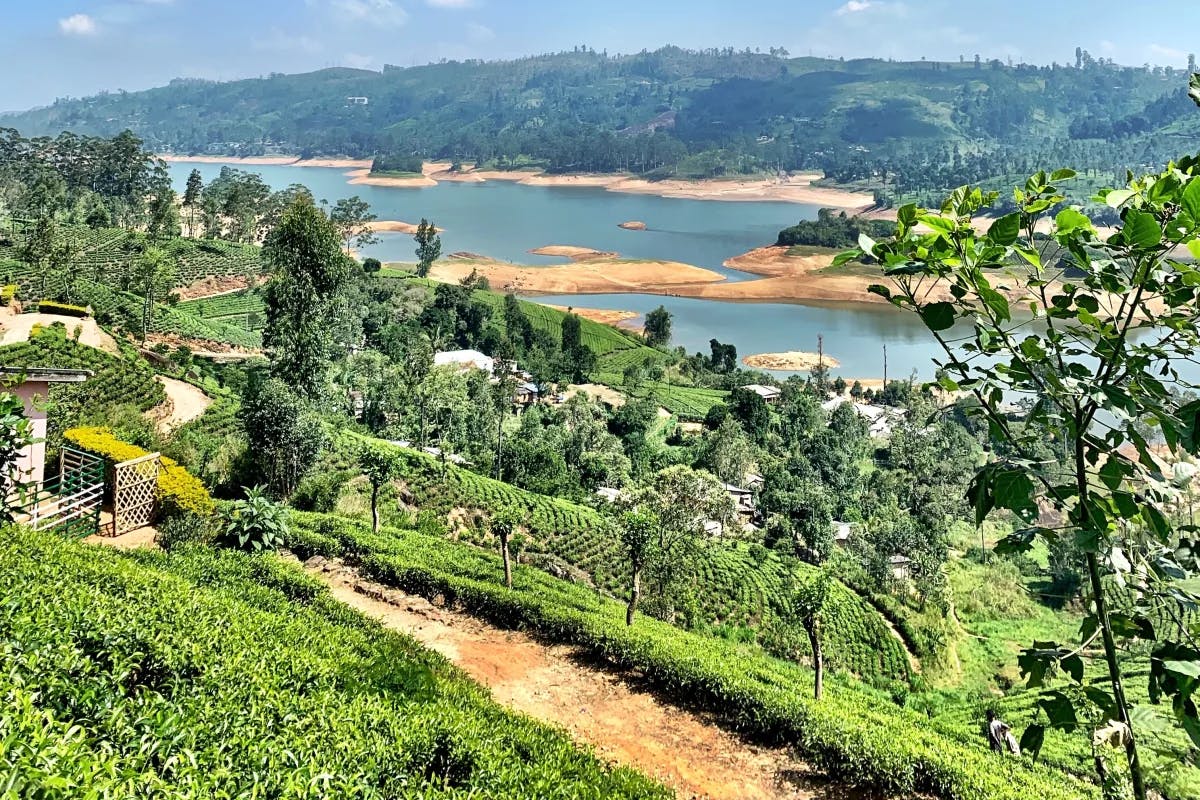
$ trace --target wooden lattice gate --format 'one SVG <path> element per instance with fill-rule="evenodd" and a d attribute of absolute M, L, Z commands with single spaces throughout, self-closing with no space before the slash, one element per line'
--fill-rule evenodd
<path fill-rule="evenodd" d="M 157 483 L 161 455 L 155 453 L 116 464 L 113 469 L 113 517 L 114 535 L 118 536 L 148 525 L 153 521 L 156 507 Z"/>

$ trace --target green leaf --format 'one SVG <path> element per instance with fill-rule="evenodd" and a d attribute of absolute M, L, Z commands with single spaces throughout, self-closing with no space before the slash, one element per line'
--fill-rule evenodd
<path fill-rule="evenodd" d="M 1068 168 L 1060 168 L 1052 173 L 1050 177 L 1050 182 L 1055 182 L 1072 179 L 1078 174 L 1075 170 Z"/>
<path fill-rule="evenodd" d="M 832 266 L 841 266 L 861 258 L 863 255 L 862 251 L 855 249 L 853 250 L 845 251 L 838 254 L 833 258 Z"/>
<path fill-rule="evenodd" d="M 922 320 L 929 330 L 936 332 L 946 330 L 953 327 L 955 319 L 955 308 L 950 302 L 938 302 L 921 307 L 919 312 Z"/>
<path fill-rule="evenodd" d="M 865 233 L 860 233 L 858 240 L 858 245 L 864 254 L 873 254 L 876 244 L 875 240 L 873 239 Z"/>
<path fill-rule="evenodd" d="M 1200 260 L 1200 239 L 1193 239 L 1187 243 L 1187 248 L 1194 259 Z"/>
<path fill-rule="evenodd" d="M 1038 704 L 1049 718 L 1051 727 L 1069 732 L 1073 731 L 1078 726 L 1078 719 L 1074 705 L 1068 696 L 1060 692 L 1051 692 L 1042 696 Z"/>
<path fill-rule="evenodd" d="M 1135 195 L 1134 191 L 1126 189 L 1120 189 L 1109 192 L 1105 198 L 1106 204 L 1113 208 L 1118 208 Z"/>
<path fill-rule="evenodd" d="M 1132 210 L 1127 213 L 1122 231 L 1125 241 L 1131 246 L 1144 249 L 1155 247 L 1161 242 L 1163 234 L 1162 228 L 1151 214 L 1136 210 Z"/>
<path fill-rule="evenodd" d="M 891 290 L 886 286 L 878 284 L 873 284 L 867 287 L 868 292 L 882 297 L 886 299 L 890 300 L 892 296 Z"/>
<path fill-rule="evenodd" d="M 1027 753 L 1031 755 L 1032 759 L 1036 762 L 1045 739 L 1045 730 L 1044 726 L 1035 723 L 1028 726 L 1023 733 L 1020 740 L 1020 748 L 1023 753 Z"/>
<path fill-rule="evenodd" d="M 1086 216 L 1077 210 L 1072 208 L 1066 208 L 1059 212 L 1055 219 L 1056 229 L 1061 233 L 1067 233 L 1079 229 L 1091 229 L 1092 225 L 1091 220 Z"/>
<path fill-rule="evenodd" d="M 1080 656 L 1076 654 L 1063 659 L 1060 663 L 1061 668 L 1078 684 L 1082 684 L 1084 676 L 1084 664 Z"/>
<path fill-rule="evenodd" d="M 1020 215 L 1017 211 L 996 219 L 988 229 L 987 238 L 998 245 L 1008 246 L 1016 242 L 1020 232 Z"/>
<path fill-rule="evenodd" d="M 1188 93 L 1192 100 L 1198 105 L 1200 105 L 1200 73 L 1196 73 L 1191 76 L 1189 82 L 1189 89 Z"/>
<path fill-rule="evenodd" d="M 1181 201 L 1181 206 L 1194 221 L 1200 223 L 1200 177 L 1193 177 L 1188 183 L 1182 192 Z"/>
<path fill-rule="evenodd" d="M 1169 672 L 1193 678 L 1200 678 L 1200 662 L 1196 661 L 1185 661 L 1171 660 L 1169 661 L 1163 661 L 1163 668 Z"/>

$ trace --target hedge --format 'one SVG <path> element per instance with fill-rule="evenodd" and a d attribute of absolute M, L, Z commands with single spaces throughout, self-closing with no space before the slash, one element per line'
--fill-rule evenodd
<path fill-rule="evenodd" d="M 91 312 L 90 308 L 75 305 L 43 300 L 38 303 L 38 309 L 40 313 L 52 314 L 76 317 L 85 317 L 90 316 Z"/>
<path fill-rule="evenodd" d="M 209 493 L 201 481 L 171 459 L 163 456 L 158 477 L 158 497 L 169 513 L 175 510 L 189 512 L 202 516 L 211 516 L 215 511 L 215 505 Z M 117 439 L 110 429 L 102 427 L 71 428 L 63 436 L 78 447 L 101 456 L 114 463 L 126 461 L 149 455 L 148 451 Z"/>
<path fill-rule="evenodd" d="M 129 553 L 65 542 L 50 534 L 11 529 L 0 531 L 0 697 L 0 797 L 46 800 L 138 798 L 208 800 L 214 798 L 392 800 L 423 798 L 514 798 L 666 800 L 669 791 L 629 768 L 609 766 L 560 731 L 504 709 L 441 656 L 334 601 L 325 587 L 275 556 L 187 547 L 168 553 L 146 551 Z"/>
<path fill-rule="evenodd" d="M 438 596 L 502 627 L 532 630 L 549 639 L 580 646 L 592 656 L 641 674 L 664 694 L 689 707 L 701 706 L 720 715 L 728 724 L 755 737 L 794 745 L 813 765 L 845 783 L 902 796 L 930 795 L 949 800 L 1073 800 L 1100 796 L 1095 787 L 1061 771 L 990 753 L 981 735 L 976 743 L 966 743 L 931 729 L 926 718 L 894 705 L 883 695 L 852 684 L 830 680 L 823 701 L 810 700 L 812 671 L 791 662 L 771 658 L 752 648 L 680 630 L 643 616 L 631 628 L 624 625 L 622 604 L 598 597 L 595 593 L 527 567 L 516 570 L 513 590 L 504 589 L 498 557 L 468 546 L 412 531 L 387 530 L 372 535 L 369 527 L 331 516 L 293 512 L 286 544 L 302 558 L 317 554 L 356 561 L 366 575 L 403 590 L 428 597 Z"/>

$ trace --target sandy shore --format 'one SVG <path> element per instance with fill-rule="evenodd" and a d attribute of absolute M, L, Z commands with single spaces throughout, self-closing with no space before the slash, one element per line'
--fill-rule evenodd
<path fill-rule="evenodd" d="M 823 356 L 817 353 L 798 351 L 788 351 L 784 352 L 749 355 L 742 359 L 743 363 L 754 368 L 779 371 L 810 371 L 823 363 L 825 367 L 832 369 L 840 368 L 840 362 L 827 354 Z"/>
<path fill-rule="evenodd" d="M 233 164 L 239 166 L 286 166 L 354 169 L 370 169 L 373 162 L 369 159 L 332 159 L 328 158 L 312 159 L 304 159 L 294 156 L 261 156 L 240 158 L 227 156 L 197 156 L 160 154 L 156 157 L 168 162 Z"/>
<path fill-rule="evenodd" d="M 190 156 L 166 154 L 158 157 L 171 162 L 226 163 L 248 166 L 278 165 L 304 167 L 331 167 L 348 169 L 349 184 L 402 188 L 426 188 L 435 186 L 440 182 L 466 182 L 509 181 L 531 186 L 603 188 L 608 191 L 689 199 L 731 201 L 772 201 L 791 202 L 847 209 L 862 209 L 874 205 L 871 194 L 812 185 L 823 176 L 815 174 L 798 174 L 780 178 L 764 178 L 649 181 L 628 175 L 603 174 L 552 175 L 532 170 L 513 171 L 477 170 L 470 164 L 451 172 L 449 162 L 428 162 L 423 165 L 422 176 L 403 177 L 371 176 L 372 161 L 365 159 L 302 159 L 292 156 L 267 156 L 240 158 L 216 156 Z"/>
<path fill-rule="evenodd" d="M 590 248 L 564 245 L 549 245 L 528 251 L 535 255 L 569 258 L 574 261 L 584 261 L 602 258 L 611 260 L 619 257 L 619 253 L 602 251 Z"/>
<path fill-rule="evenodd" d="M 565 265 L 540 266 L 525 266 L 484 258 L 456 257 L 435 263 L 430 274 L 431 278 L 445 282 L 459 282 L 473 271 L 487 278 L 493 291 L 526 293 L 567 294 L 634 293 L 679 294 L 681 289 L 724 281 L 724 276 L 713 271 L 678 262 L 645 260 L 631 260 L 602 257 Z"/>
<path fill-rule="evenodd" d="M 419 225 L 407 222 L 392 220 L 378 220 L 368 223 L 367 227 L 374 232 L 389 232 L 402 233 L 412 235 L 416 235 Z M 446 229 L 435 226 L 435 230 L 440 233 Z"/>

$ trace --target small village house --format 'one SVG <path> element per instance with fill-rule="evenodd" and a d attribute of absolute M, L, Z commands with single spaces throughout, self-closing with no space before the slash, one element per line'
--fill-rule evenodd
<path fill-rule="evenodd" d="M 495 370 L 495 362 L 493 358 L 475 350 L 440 351 L 434 355 L 434 366 L 448 366 L 456 368 L 461 371 L 466 371 L 472 369 L 479 369 L 491 376 Z"/>
<path fill-rule="evenodd" d="M 741 388 L 759 395 L 768 405 L 778 405 L 782 399 L 782 390 L 778 387 L 755 384 L 750 384 L 741 387 Z"/>
<path fill-rule="evenodd" d="M 44 483 L 45 441 L 48 423 L 45 402 L 52 384 L 84 382 L 94 374 L 88 370 L 72 369 L 0 367 L 0 378 L 6 386 L 6 390 L 10 391 L 23 401 L 26 416 L 31 422 L 34 441 L 23 448 L 16 463 L 17 479 L 20 483 L 39 484 Z"/>

